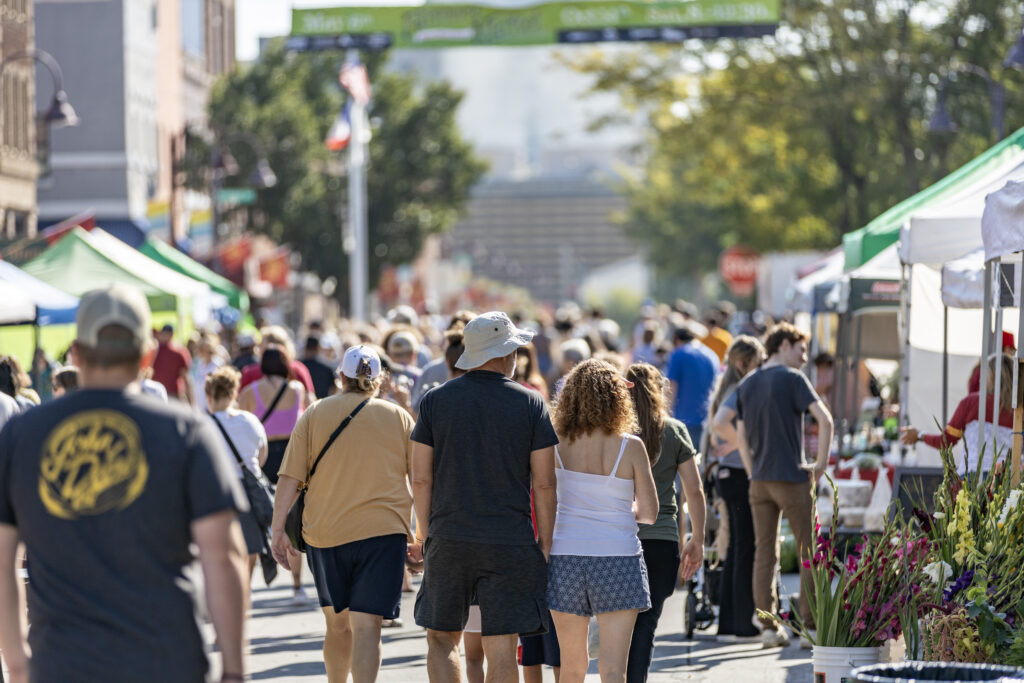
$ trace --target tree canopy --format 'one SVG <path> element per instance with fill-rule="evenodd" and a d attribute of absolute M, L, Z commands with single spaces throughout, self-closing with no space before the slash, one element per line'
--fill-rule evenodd
<path fill-rule="evenodd" d="M 224 185 L 245 185 L 258 158 L 247 144 L 229 144 L 240 133 L 252 134 L 262 142 L 278 181 L 274 187 L 259 191 L 250 227 L 290 246 L 302 256 L 304 266 L 323 277 L 336 276 L 343 291 L 349 264 L 342 250 L 342 225 L 347 198 L 346 155 L 327 151 L 323 141 L 345 98 L 336 78 L 343 54 L 330 52 L 289 54 L 280 42 L 267 49 L 254 64 L 238 67 L 215 84 L 209 106 L 209 126 L 215 136 L 227 142 L 240 171 Z M 372 132 L 367 169 L 370 278 L 374 283 L 384 263 L 403 264 L 416 257 L 425 236 L 453 227 L 472 187 L 487 169 L 459 133 L 454 116 L 463 96 L 444 81 L 419 85 L 413 76 L 389 72 L 382 67 L 387 55 L 374 55 L 367 62 L 374 94 L 368 109 Z M 201 151 L 188 157 L 201 160 L 202 168 L 191 168 L 193 180 L 205 176 L 208 154 Z"/>
<path fill-rule="evenodd" d="M 631 204 L 623 223 L 627 232 L 648 248 L 651 259 L 665 275 L 695 266 L 710 271 L 723 248 L 742 242 L 761 250 L 833 247 L 845 232 L 860 228 L 889 207 L 930 184 L 994 143 L 986 81 L 968 70 L 978 65 L 1006 86 L 1007 131 L 1024 123 L 1021 73 L 1001 66 L 1022 25 L 1019 4 L 987 0 L 789 0 L 783 4 L 783 21 L 776 35 L 762 39 L 619 51 L 609 56 L 599 50 L 564 58 L 575 68 L 594 77 L 593 90 L 620 94 L 626 114 L 644 120 L 643 171 L 624 182 Z M 952 134 L 929 133 L 928 124 L 945 77 L 945 105 L 959 130 Z M 609 118 L 593 122 L 595 126 L 615 125 L 621 121 Z"/>

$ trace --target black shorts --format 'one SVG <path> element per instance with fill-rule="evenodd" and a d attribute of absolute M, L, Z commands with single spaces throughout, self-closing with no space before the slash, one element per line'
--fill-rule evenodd
<path fill-rule="evenodd" d="M 520 664 L 525 667 L 539 665 L 546 665 L 554 667 L 560 667 L 560 650 L 556 631 L 552 620 L 547 633 L 540 635 L 521 637 L 521 653 Z"/>
<path fill-rule="evenodd" d="M 415 604 L 415 620 L 418 625 L 431 630 L 451 632 L 461 632 L 468 618 L 469 607 L 476 600 L 481 608 L 482 636 L 510 635 L 536 635 L 546 632 L 549 620 L 545 602 L 547 567 L 542 553 L 536 544 L 524 545 L 485 544 L 452 540 L 429 536 L 424 547 L 424 576 Z"/>
<path fill-rule="evenodd" d="M 393 619 L 399 616 L 408 540 L 404 534 L 392 534 L 357 541 L 325 549 L 308 546 L 307 555 L 321 607 L 332 607 L 336 613 L 347 609 L 356 612 L 378 615 L 386 619 Z"/>
<path fill-rule="evenodd" d="M 268 442 L 268 455 L 267 459 L 262 467 L 264 473 L 271 484 L 276 485 L 278 481 L 278 474 L 288 443 L 289 439 L 275 439 Z"/>

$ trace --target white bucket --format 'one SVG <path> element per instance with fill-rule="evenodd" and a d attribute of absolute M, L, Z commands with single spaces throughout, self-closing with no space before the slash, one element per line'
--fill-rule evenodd
<path fill-rule="evenodd" d="M 813 661 L 814 683 L 853 683 L 851 672 L 858 667 L 879 663 L 880 654 L 879 647 L 828 647 L 814 645 L 813 650 Z"/>

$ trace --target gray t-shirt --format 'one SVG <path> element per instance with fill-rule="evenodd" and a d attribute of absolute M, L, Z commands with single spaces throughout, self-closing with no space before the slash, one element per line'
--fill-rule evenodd
<path fill-rule="evenodd" d="M 29 634 L 34 681 L 102 681 L 110 683 L 149 681 L 192 683 L 204 680 L 207 663 L 195 613 L 190 524 L 199 518 L 227 510 L 248 510 L 244 492 L 214 424 L 182 405 L 169 405 L 147 396 L 112 390 L 81 389 L 11 419 L 0 433 L 0 523 L 15 526 L 25 544 L 29 565 L 28 606 L 32 624 Z"/>
<path fill-rule="evenodd" d="M 744 469 L 741 457 L 738 449 L 735 449 L 719 459 L 720 466 L 738 469 Z M 737 412 L 737 387 L 734 387 L 727 396 L 721 403 L 719 407 L 726 407 Z M 737 417 L 734 416 L 732 423 L 735 428 L 737 423 Z M 716 436 L 716 441 L 719 441 Z"/>
<path fill-rule="evenodd" d="M 778 365 L 757 370 L 746 377 L 740 384 L 736 392 L 737 400 L 736 408 L 739 419 L 743 421 L 753 461 L 752 480 L 792 482 L 808 482 L 808 472 L 800 468 L 803 461 L 803 415 L 819 398 L 805 375 L 799 371 L 785 366 Z"/>
<path fill-rule="evenodd" d="M 429 524 L 429 536 L 471 542 L 516 545 L 534 544 L 535 538 L 531 517 L 531 494 L 530 452 L 557 445 L 558 441 L 541 395 L 495 372 L 475 370 L 428 391 L 421 400 L 419 416 L 411 437 L 414 441 L 434 448 L 433 483 Z"/>

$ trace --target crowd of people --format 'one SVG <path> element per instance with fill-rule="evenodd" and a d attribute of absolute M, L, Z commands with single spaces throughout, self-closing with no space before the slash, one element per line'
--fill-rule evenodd
<path fill-rule="evenodd" d="M 645 305 L 631 329 L 623 330 L 599 311 L 565 306 L 549 317 L 461 311 L 444 318 L 400 306 L 375 323 L 308 324 L 299 355 L 290 332 L 275 325 L 244 334 L 197 332 L 180 346 L 173 325 L 154 331 L 144 296 L 117 285 L 82 297 L 76 340 L 59 366 L 38 349 L 27 374 L 12 356 L 0 360 L 0 645 L 13 679 L 39 681 L 202 680 L 208 666 L 192 613 L 194 559 L 204 575 L 205 609 L 216 632 L 224 681 L 244 680 L 243 626 L 255 569 L 272 579 L 275 562 L 291 574 L 294 605 L 307 605 L 302 572 L 308 568 L 325 621 L 323 655 L 329 681 L 375 681 L 382 661 L 381 629 L 401 623 L 401 596 L 422 572 L 413 618 L 425 630 L 430 681 L 516 681 L 540 681 L 545 664 L 563 681 L 583 681 L 595 632 L 602 681 L 645 681 L 652 661 L 656 628 L 666 599 L 704 566 L 707 481 L 722 500 L 728 536 L 718 635 L 724 640 L 754 637 L 770 648 L 788 643 L 786 629 L 756 617 L 755 609 L 778 613 L 775 577 L 780 514 L 788 519 L 803 557 L 811 554 L 812 514 L 808 485 L 822 475 L 833 439 L 829 412 L 799 368 L 807 363 L 807 336 L 789 324 L 738 323 L 728 302 L 701 313 L 691 304 Z M 28 659 L 16 568 L 24 558 L 28 578 Z M 807 414 L 815 425 L 817 453 L 805 454 Z M 799 612 L 808 624 L 807 585 L 803 584 Z"/>

